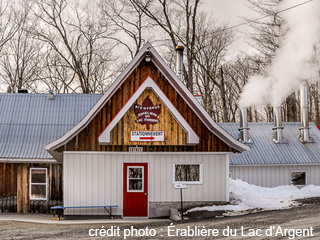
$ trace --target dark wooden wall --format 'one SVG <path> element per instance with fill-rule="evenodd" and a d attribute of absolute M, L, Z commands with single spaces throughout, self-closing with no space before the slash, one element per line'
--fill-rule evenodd
<path fill-rule="evenodd" d="M 16 199 L 17 193 L 17 164 L 0 163 L 0 212 L 16 212 L 17 210 L 17 197 Z"/>
<path fill-rule="evenodd" d="M 66 151 L 128 151 L 128 145 L 101 146 L 98 141 L 98 137 L 105 128 L 121 109 L 146 78 L 150 75 L 188 123 L 200 138 L 200 143 L 195 146 L 144 146 L 144 151 L 198 151 L 208 152 L 231 151 L 235 151 L 227 145 L 213 134 L 207 128 L 196 115 L 182 98 L 174 89 L 152 62 L 148 62 L 142 61 L 140 64 L 132 73 L 120 87 L 102 109 L 94 118 L 88 126 L 66 144 L 58 149 L 59 152 Z M 120 142 L 125 142 L 121 140 Z"/>
<path fill-rule="evenodd" d="M 62 164 L 42 164 L 20 163 L 0 163 L 0 212 L 11 212 L 26 213 L 30 212 L 41 213 L 50 213 L 50 207 L 58 204 L 62 204 L 63 198 L 63 187 L 62 174 L 63 176 Z M 47 168 L 48 176 L 48 200 L 46 201 L 30 200 L 30 168 L 32 167 Z"/>
<path fill-rule="evenodd" d="M 0 164 L 0 198 L 8 197 L 12 196 L 16 196 L 17 192 L 17 164 L 1 163 Z"/>

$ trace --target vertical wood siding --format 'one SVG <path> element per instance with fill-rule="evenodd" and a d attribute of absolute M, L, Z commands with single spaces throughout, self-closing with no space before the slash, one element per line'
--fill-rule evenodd
<path fill-rule="evenodd" d="M 203 171 L 203 184 L 188 185 L 188 189 L 184 189 L 184 201 L 228 201 L 227 170 L 228 166 L 227 155 L 222 154 L 218 155 L 202 154 L 146 154 L 96 153 L 64 152 L 64 206 L 71 206 L 108 205 L 117 205 L 121 206 L 113 211 L 115 215 L 122 215 L 123 194 L 123 162 L 145 162 L 149 163 L 149 202 L 165 202 L 180 201 L 179 190 L 173 188 L 173 163 L 202 163 Z M 104 209 L 69 209 L 65 214 L 84 215 L 105 215 Z"/>
<path fill-rule="evenodd" d="M 232 173 L 232 179 L 240 179 L 251 184 L 258 185 L 265 187 L 274 187 L 284 185 L 290 185 L 291 176 L 290 175 L 291 171 L 307 171 L 307 185 L 313 184 L 314 185 L 320 185 L 320 165 L 315 165 L 311 166 L 303 165 L 299 166 L 291 165 L 287 165 L 285 166 L 256 166 L 258 167 L 252 166 L 231 166 L 230 170 Z"/>
<path fill-rule="evenodd" d="M 185 151 L 192 152 L 196 151 L 207 152 L 230 152 L 235 151 L 217 137 L 210 131 L 207 128 L 196 115 L 183 99 L 175 90 L 165 77 L 161 73 L 152 62 L 148 62 L 142 61 L 138 67 L 130 74 L 126 80 L 115 93 L 111 98 L 93 119 L 82 131 L 63 146 L 57 149 L 58 152 L 69 151 L 128 151 L 128 145 L 125 145 L 123 138 L 120 142 L 117 138 L 116 141 L 119 145 L 107 146 L 101 146 L 97 140 L 101 133 L 121 109 L 146 78 L 150 75 L 159 87 L 177 109 L 183 117 L 193 129 L 200 139 L 200 143 L 195 146 L 153 146 L 151 151 L 168 152 L 181 152 Z M 115 127 L 114 132 L 121 132 L 123 127 L 121 123 Z M 144 152 L 148 152 L 150 148 L 148 146 L 144 146 Z M 119 134 L 113 134 L 114 136 L 119 138 Z M 176 131 L 178 139 L 178 133 L 182 131 Z M 117 130 L 120 126 L 120 131 Z"/>
<path fill-rule="evenodd" d="M 16 196 L 17 190 L 17 164 L 1 163 L 0 164 L 0 198 L 14 196 Z"/>
<path fill-rule="evenodd" d="M 16 212 L 17 210 L 17 165 L 15 164 L 4 163 L 0 163 L 0 212 Z"/>
<path fill-rule="evenodd" d="M 27 213 L 31 212 L 38 213 L 50 213 L 50 207 L 58 204 L 62 204 L 63 197 L 62 186 L 63 188 L 62 175 L 62 164 L 42 164 L 20 163 L 0 163 L 0 212 L 8 212 Z M 44 201 L 38 200 L 30 200 L 30 168 L 47 168 L 48 178 L 47 180 L 48 184 L 48 200 Z"/>

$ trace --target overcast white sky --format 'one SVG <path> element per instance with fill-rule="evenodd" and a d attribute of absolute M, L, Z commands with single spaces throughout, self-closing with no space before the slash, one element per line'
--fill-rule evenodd
<path fill-rule="evenodd" d="M 204 5 L 203 3 L 202 8 L 209 12 L 211 12 L 220 22 L 228 24 L 230 26 L 238 24 L 244 21 L 241 17 L 253 17 L 257 15 L 246 6 L 246 0 L 204 0 Z M 236 40 L 231 47 L 231 51 L 235 54 L 241 51 L 246 52 L 252 50 L 246 42 L 246 37 L 244 33 L 249 30 L 247 26 L 241 26 L 241 27 L 234 29 L 236 35 L 235 38 Z"/>

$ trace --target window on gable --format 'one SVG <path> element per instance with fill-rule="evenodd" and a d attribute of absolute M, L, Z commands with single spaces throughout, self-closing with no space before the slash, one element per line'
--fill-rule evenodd
<path fill-rule="evenodd" d="M 295 185 L 299 186 L 306 185 L 306 171 L 291 171 L 291 185 Z"/>
<path fill-rule="evenodd" d="M 30 171 L 30 199 L 33 200 L 46 200 L 47 198 L 47 169 L 45 168 L 31 168 Z"/>
<path fill-rule="evenodd" d="M 178 183 L 195 184 L 201 184 L 202 182 L 202 164 L 198 163 L 185 164 L 177 163 L 175 164 L 174 165 L 174 175 L 173 177 L 174 183 Z"/>

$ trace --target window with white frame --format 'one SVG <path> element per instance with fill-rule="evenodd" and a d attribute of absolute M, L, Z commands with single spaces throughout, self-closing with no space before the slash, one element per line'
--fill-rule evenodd
<path fill-rule="evenodd" d="M 200 163 L 174 163 L 173 170 L 173 182 L 175 183 L 194 184 L 202 184 L 202 164 Z"/>
<path fill-rule="evenodd" d="M 306 171 L 291 171 L 291 185 L 295 185 L 300 186 L 306 185 Z"/>
<path fill-rule="evenodd" d="M 33 200 L 46 200 L 47 198 L 47 169 L 45 168 L 31 168 L 30 171 L 30 199 Z"/>

